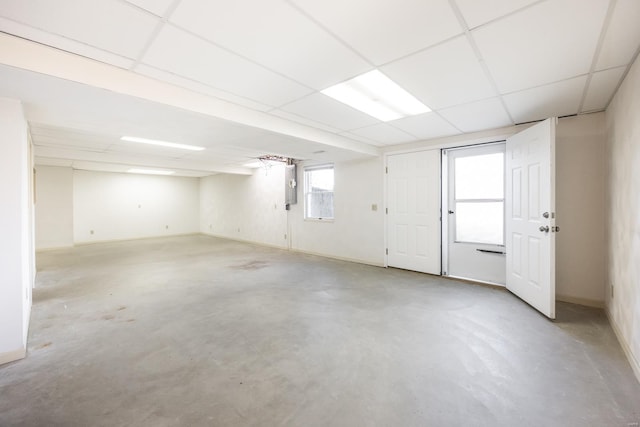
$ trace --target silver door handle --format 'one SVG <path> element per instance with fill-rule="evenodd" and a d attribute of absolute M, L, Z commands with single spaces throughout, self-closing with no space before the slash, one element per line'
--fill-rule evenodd
<path fill-rule="evenodd" d="M 539 229 L 542 232 L 549 232 L 550 229 L 549 226 L 540 226 Z"/>

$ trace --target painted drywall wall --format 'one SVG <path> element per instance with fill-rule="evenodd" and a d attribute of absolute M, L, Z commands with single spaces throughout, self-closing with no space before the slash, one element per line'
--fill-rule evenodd
<path fill-rule="evenodd" d="M 35 228 L 36 250 L 69 247 L 73 245 L 73 170 L 68 167 L 36 166 L 36 185 Z"/>
<path fill-rule="evenodd" d="M 556 224 L 560 227 L 560 231 L 556 236 L 556 289 L 557 299 L 581 304 L 604 307 L 604 288 L 606 272 L 605 229 L 605 177 L 606 173 L 604 112 L 562 119 L 558 122 L 556 136 Z"/>
<path fill-rule="evenodd" d="M 607 222 L 607 260 L 608 267 L 606 301 L 606 308 L 611 322 L 639 380 L 640 380 L 640 119 L 640 61 L 636 59 L 630 70 L 606 112 L 607 146 L 608 153 L 606 218 Z"/>
<path fill-rule="evenodd" d="M 199 179 L 193 178 L 113 173 L 76 170 L 73 174 L 73 217 L 74 243 L 82 243 L 186 234 L 199 232 Z"/>
<path fill-rule="evenodd" d="M 304 220 L 303 174 L 305 163 L 298 166 L 298 204 L 293 206 L 289 214 L 289 222 L 291 238 L 291 249 L 299 251 L 376 265 L 384 266 L 384 217 L 383 194 L 383 170 L 381 157 L 346 162 L 334 163 L 334 221 Z"/>
<path fill-rule="evenodd" d="M 33 198 L 32 159 L 27 127 L 20 101 L 0 98 L 0 145 L 2 152 L 0 156 L 0 195 L 3 205 L 0 211 L 0 284 L 0 364 L 16 360 L 25 356 L 31 306 L 31 290 L 33 286 L 34 276 L 33 217 Z"/>
<path fill-rule="evenodd" d="M 332 257 L 377 265 L 384 264 L 384 246 L 382 188 L 382 170 L 381 159 L 376 158 L 359 161 L 343 162 L 334 164 L 335 182 L 335 194 L 334 199 L 335 219 L 330 221 L 304 220 L 303 177 L 304 163 L 298 164 L 298 203 L 291 206 L 290 212 L 284 209 L 285 180 L 283 166 L 273 166 L 265 173 L 265 169 L 257 169 L 252 176 L 241 176 L 222 174 L 201 179 L 201 231 L 206 234 L 247 241 Z M 372 211 L 372 205 L 378 210 Z"/>
<path fill-rule="evenodd" d="M 240 175 L 220 174 L 201 179 L 200 190 L 200 229 L 202 233 L 221 237 L 247 241 L 283 248 L 288 247 L 287 222 L 287 213 L 284 202 L 285 185 L 284 180 L 284 166 L 275 164 L 266 170 L 264 168 L 256 169 L 252 175 Z"/>

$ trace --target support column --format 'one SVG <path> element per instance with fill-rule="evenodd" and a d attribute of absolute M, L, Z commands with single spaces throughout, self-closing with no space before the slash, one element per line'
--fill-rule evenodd
<path fill-rule="evenodd" d="M 25 357 L 31 305 L 31 293 L 35 276 L 33 234 L 33 171 L 28 130 L 21 103 L 16 100 L 0 98 L 0 364 L 5 363 Z"/>

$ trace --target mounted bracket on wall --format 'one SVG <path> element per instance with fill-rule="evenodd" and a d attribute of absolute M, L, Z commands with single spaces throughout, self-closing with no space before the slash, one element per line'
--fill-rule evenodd
<path fill-rule="evenodd" d="M 290 205 L 297 203 L 297 169 L 293 159 L 288 159 L 287 164 L 285 167 L 285 209 L 288 210 L 290 209 Z"/>

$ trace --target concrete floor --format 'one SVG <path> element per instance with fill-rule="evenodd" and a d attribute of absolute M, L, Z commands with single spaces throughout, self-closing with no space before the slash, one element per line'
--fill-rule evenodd
<path fill-rule="evenodd" d="M 40 253 L 27 359 L 0 367 L 0 426 L 11 426 L 445 426 L 452 425 L 521 426 L 628 426 L 640 422 L 640 388 L 602 310 L 559 303 L 558 320 L 552 323 L 506 291 L 472 285 L 411 272 L 360 265 L 201 236 L 190 236 L 92 245 L 72 249 Z"/>

